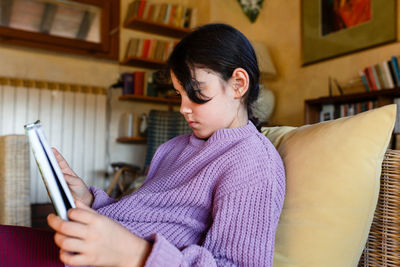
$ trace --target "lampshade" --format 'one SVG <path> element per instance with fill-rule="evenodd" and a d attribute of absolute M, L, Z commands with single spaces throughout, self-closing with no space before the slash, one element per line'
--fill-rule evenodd
<path fill-rule="evenodd" d="M 267 47 L 264 42 L 257 41 L 253 41 L 252 43 L 254 50 L 255 50 L 258 62 L 260 71 L 262 75 L 263 76 L 267 78 L 275 78 L 277 75 L 276 70 L 269 53 Z"/>

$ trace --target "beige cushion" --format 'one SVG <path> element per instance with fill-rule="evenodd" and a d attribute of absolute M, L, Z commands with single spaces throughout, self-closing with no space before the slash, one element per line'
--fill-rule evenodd
<path fill-rule="evenodd" d="M 396 105 L 390 105 L 359 114 L 354 116 L 297 128 L 289 127 L 279 127 L 263 128 L 263 133 L 274 143 L 283 159 L 285 165 L 287 178 L 287 191 L 284 205 L 277 231 L 274 260 L 274 267 L 289 266 L 325 267 L 330 266 L 356 266 L 366 242 L 376 205 L 379 192 L 379 184 L 383 157 L 388 145 L 394 125 L 396 113 Z"/>

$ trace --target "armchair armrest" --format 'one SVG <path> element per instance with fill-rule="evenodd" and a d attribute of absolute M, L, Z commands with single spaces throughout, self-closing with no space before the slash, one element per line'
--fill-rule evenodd
<path fill-rule="evenodd" d="M 387 150 L 382 165 L 382 169 L 380 191 L 378 201 L 366 246 L 360 259 L 359 266 L 400 266 L 400 201 L 400 150 Z"/>

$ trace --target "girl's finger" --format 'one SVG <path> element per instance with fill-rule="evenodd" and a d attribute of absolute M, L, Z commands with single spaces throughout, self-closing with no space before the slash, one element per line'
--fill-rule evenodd
<path fill-rule="evenodd" d="M 81 201 L 80 200 L 76 200 L 75 202 L 77 207 L 97 214 L 97 212 L 85 204 Z"/>
<path fill-rule="evenodd" d="M 77 176 L 76 175 L 72 170 L 65 159 L 63 157 L 58 151 L 58 150 L 53 147 L 51 148 L 54 154 L 62 172 L 73 176 Z"/>
<path fill-rule="evenodd" d="M 72 253 L 68 251 L 62 250 L 60 250 L 60 260 L 64 263 L 68 265 L 78 266 L 83 265 L 89 265 L 91 264 L 88 259 L 88 258 L 85 254 L 77 253 Z"/>
<path fill-rule="evenodd" d="M 80 239 L 71 237 L 58 233 L 57 232 L 54 236 L 54 240 L 58 247 L 63 250 L 75 253 L 82 253 L 84 252 L 86 247 L 85 242 Z"/>
<path fill-rule="evenodd" d="M 71 209 L 68 212 L 68 218 L 69 218 L 73 221 L 84 224 L 89 224 L 93 222 L 98 215 L 99 214 L 95 211 L 87 207 L 83 208 L 78 206 L 80 205 L 78 203 L 77 208 Z"/>
<path fill-rule="evenodd" d="M 86 237 L 87 231 L 86 227 L 85 225 L 78 222 L 71 221 L 67 221 L 60 218 L 60 217 L 53 214 L 51 214 L 47 217 L 48 223 L 48 225 L 57 232 L 67 236 L 83 239 Z"/>

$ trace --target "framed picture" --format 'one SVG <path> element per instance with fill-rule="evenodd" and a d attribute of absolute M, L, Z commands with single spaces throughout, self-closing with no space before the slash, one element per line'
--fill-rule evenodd
<path fill-rule="evenodd" d="M 302 0 L 302 64 L 306 65 L 364 49 L 394 41 L 396 40 L 396 0 L 385 0 L 384 3 L 380 0 Z"/>

